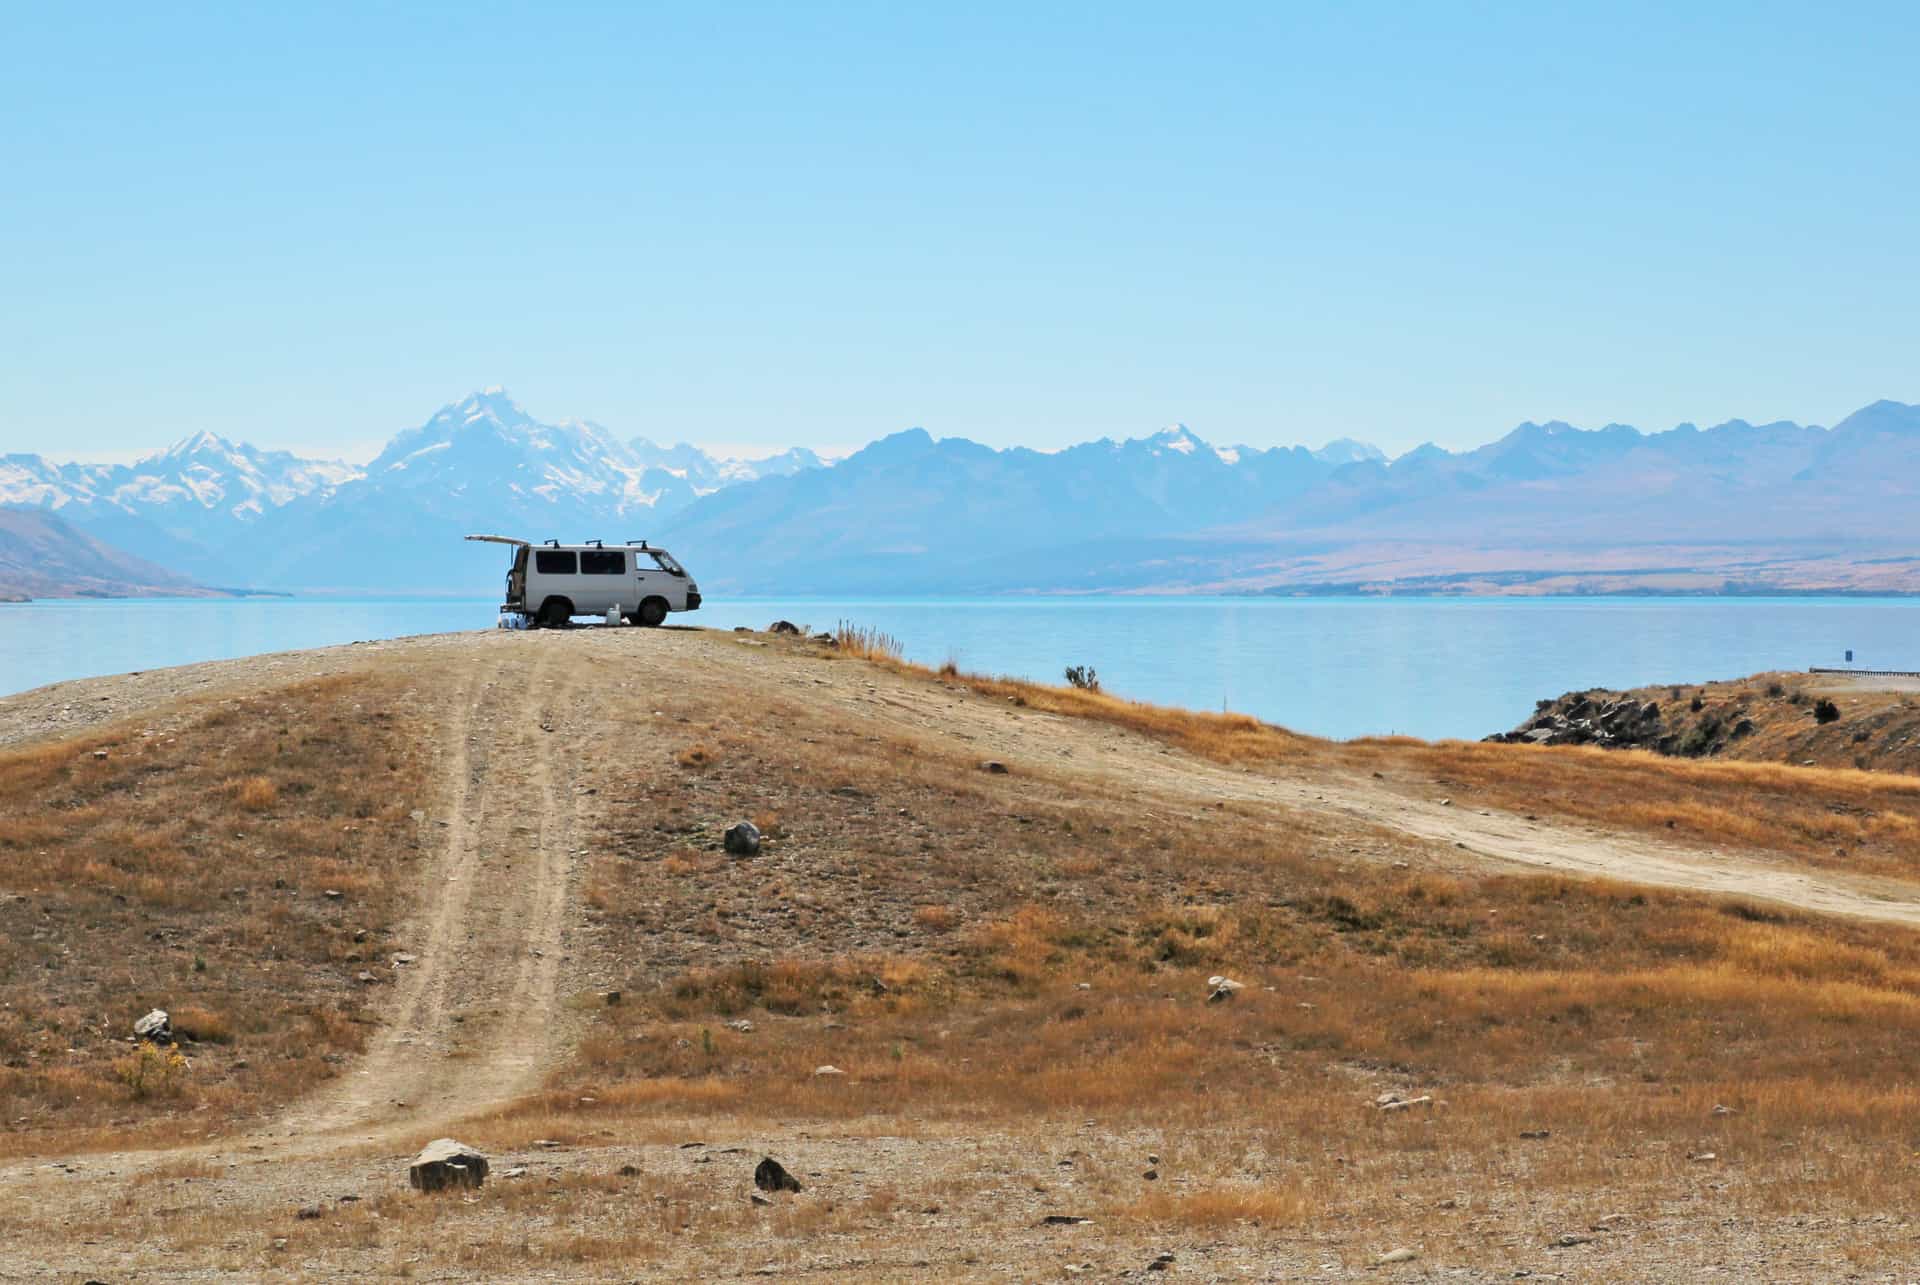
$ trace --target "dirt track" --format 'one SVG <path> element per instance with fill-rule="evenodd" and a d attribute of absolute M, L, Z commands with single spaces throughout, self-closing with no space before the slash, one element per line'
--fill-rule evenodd
<path fill-rule="evenodd" d="M 1195 817 L 1220 804 L 1307 817 L 1346 834 L 1386 831 L 1425 843 L 1424 860 L 1441 867 L 1497 862 L 1773 901 L 1821 913 L 1920 925 L 1920 887 L 1809 871 L 1765 854 L 1708 852 L 1646 838 L 1443 804 L 1410 782 L 1382 782 L 1326 767 L 1253 771 L 1198 760 L 1110 726 L 1015 708 L 948 686 L 853 663 L 807 659 L 756 639 L 698 631 L 584 630 L 568 633 L 449 635 L 78 682 L 0 700 L 0 744 L 67 734 L 106 720 L 160 723 L 204 700 L 364 666 L 404 666 L 422 693 L 439 750 L 437 801 L 420 820 L 433 854 L 410 941 L 420 943 L 389 999 L 386 1020 L 365 1056 L 325 1090 L 243 1137 L 176 1151 L 81 1158 L 50 1193 L 45 1160 L 0 1168 L 0 1199 L 99 1217 L 111 1211 L 128 1174 L 187 1157 L 252 1172 L 267 1202 L 297 1205 L 313 1178 L 268 1165 L 263 1155 L 310 1158 L 340 1182 L 391 1182 L 393 1158 L 472 1115 L 535 1090 L 575 1037 L 567 1008 L 570 932 L 579 919 L 576 857 L 596 818 L 586 786 L 599 756 L 646 752 L 646 725 L 607 725 L 600 693 L 606 685 L 712 684 L 739 706 L 818 705 L 876 732 L 937 740 L 1058 786 L 1133 794 L 1149 811 Z M 48 1264 L 29 1245 L 0 1250 L 0 1276 L 31 1277 Z M 104 1253 L 101 1271 L 125 1270 L 127 1257 Z"/>

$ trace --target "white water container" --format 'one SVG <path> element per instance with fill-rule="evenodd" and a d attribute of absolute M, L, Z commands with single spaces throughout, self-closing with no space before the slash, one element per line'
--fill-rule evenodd
<path fill-rule="evenodd" d="M 610 627 L 619 627 L 624 624 L 624 617 L 621 604 L 616 602 L 608 609 L 605 619 L 605 624 Z"/>

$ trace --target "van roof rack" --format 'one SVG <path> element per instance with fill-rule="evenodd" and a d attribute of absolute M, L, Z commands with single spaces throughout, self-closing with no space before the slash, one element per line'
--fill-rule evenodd
<path fill-rule="evenodd" d="M 625 542 L 630 547 L 637 544 L 641 549 L 648 549 L 648 541 L 644 539 L 635 540 L 631 539 Z"/>
<path fill-rule="evenodd" d="M 558 548 L 560 542 L 556 539 L 550 539 L 544 542 L 549 547 Z"/>
<path fill-rule="evenodd" d="M 585 543 L 597 549 L 604 548 L 603 540 L 595 539 L 586 541 Z"/>

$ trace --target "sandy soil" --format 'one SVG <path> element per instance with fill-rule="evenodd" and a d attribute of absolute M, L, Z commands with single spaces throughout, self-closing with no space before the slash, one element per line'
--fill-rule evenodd
<path fill-rule="evenodd" d="M 336 1278 L 390 1272 L 386 1259 L 308 1261 L 271 1247 L 294 1210 L 316 1200 L 396 1191 L 411 1152 L 469 1117 L 534 1090 L 577 1035 L 565 998 L 595 984 L 592 961 L 577 957 L 579 861 L 607 803 L 589 784 L 608 757 L 645 751 L 653 731 L 643 722 L 609 723 L 604 692 L 697 682 L 723 688 L 742 709 L 766 703 L 828 707 L 881 733 L 939 741 L 1059 788 L 1128 792 L 1150 813 L 1196 817 L 1223 801 L 1311 819 L 1331 836 L 1401 835 L 1420 841 L 1420 859 L 1441 868 L 1500 863 L 1773 901 L 1822 913 L 1920 924 L 1920 887 L 1805 870 L 1765 854 L 1698 850 L 1636 836 L 1451 805 L 1426 781 L 1375 779 L 1325 767 L 1253 771 L 1203 762 L 1110 726 L 1055 717 L 855 663 L 808 660 L 753 636 L 673 629 L 448 635 L 272 656 L 62 684 L 0 700 L 0 745 L 61 736 L 112 721 L 156 727 L 202 701 L 364 667 L 403 667 L 418 685 L 439 745 L 437 800 L 419 819 L 434 852 L 411 941 L 417 944 L 369 1052 L 333 1084 L 258 1130 L 217 1143 L 173 1150 L 35 1160 L 0 1168 L 0 1279 Z M 1093 1273 L 1140 1272 L 1162 1245 L 1032 1225 L 1059 1205 L 1004 1177 L 1033 1161 L 1012 1138 L 875 1140 L 850 1136 L 705 1141 L 710 1148 L 778 1146 L 812 1172 L 867 1173 L 890 1163 L 966 1167 L 1006 1179 L 972 1199 L 986 1221 L 963 1232 L 930 1220 L 926 1237 L 963 1236 L 971 1246 L 966 1274 L 1029 1278 L 1085 1263 Z M 1765 1238 L 1674 1233 L 1643 1239 L 1638 1260 L 1541 1258 L 1526 1269 L 1563 1279 L 1826 1279 L 1818 1258 L 1799 1265 Z M 189 1162 L 207 1172 L 190 1197 L 163 1183 L 169 1201 L 210 1216 L 255 1211 L 261 1234 L 156 1256 L 152 1243 L 113 1232 L 149 1215 L 130 1182 Z M 1355 1269 L 1320 1245 L 1272 1243 L 1264 1250 L 1198 1243 L 1180 1247 L 1179 1271 L 1194 1278 L 1337 1278 Z M 689 1167 L 699 1158 L 672 1142 L 609 1139 L 605 1146 L 496 1157 L 496 1173 L 518 1163 L 541 1175 Z M 910 1279 L 954 1258 L 902 1250 L 863 1261 L 780 1262 L 777 1274 Z M 725 1275 L 756 1250 L 749 1234 L 723 1263 L 690 1246 L 687 1275 Z M 1456 1268 L 1449 1279 L 1511 1279 L 1512 1262 Z M 408 1268 L 421 1279 L 469 1278 L 455 1262 Z M 1088 1137 L 1088 1150 L 1130 1153 L 1132 1139 Z M 527 1264 L 526 1279 L 572 1276 L 562 1265 Z M 1011 1231 L 990 1226 L 992 1210 L 1018 1212 Z M 746 1153 L 716 1160 L 723 1169 L 751 1162 Z"/>

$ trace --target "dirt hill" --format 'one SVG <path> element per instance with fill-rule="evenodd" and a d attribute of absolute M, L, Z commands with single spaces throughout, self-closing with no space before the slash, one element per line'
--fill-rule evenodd
<path fill-rule="evenodd" d="M 1745 1279 L 1819 1279 L 1906 1263 L 1912 1088 L 1888 1075 L 1920 1036 L 1920 781 L 1884 774 L 1498 745 L 1327 744 L 1254 722 L 917 669 L 800 640 L 688 630 L 588 630 L 443 636 L 89 680 L 0 699 L 0 1106 L 8 1122 L 0 1174 L 0 1275 L 247 1277 L 730 1278 L 802 1272 L 840 1280 L 1137 1273 L 1373 1279 L 1438 1270 L 1462 1279 L 1670 1280 L 1709 1267 Z M 478 1192 L 423 1197 L 405 1188 L 405 1160 L 443 1134 L 488 1151 L 493 1175 Z M 173 1014 L 181 1060 L 130 1043 L 131 1022 L 155 1005 Z M 753 1170 L 772 1154 L 803 1190 L 756 1193 Z M 752 856 L 724 851 L 723 830 L 750 817 L 765 837 Z M 1403 1247 L 1413 1266 L 1372 1266 Z"/>
<path fill-rule="evenodd" d="M 1668 756 L 1729 759 L 1920 773 L 1920 678 L 1857 676 L 1781 672 L 1701 685 L 1648 687 L 1626 691 L 1592 689 L 1542 701 L 1534 716 L 1512 731 L 1489 739 L 1503 742 L 1648 750 Z"/>
<path fill-rule="evenodd" d="M 36 597 L 208 596 L 213 592 L 199 587 L 185 578 L 79 531 L 57 515 L 43 510 L 0 507 L 0 602 Z"/>

